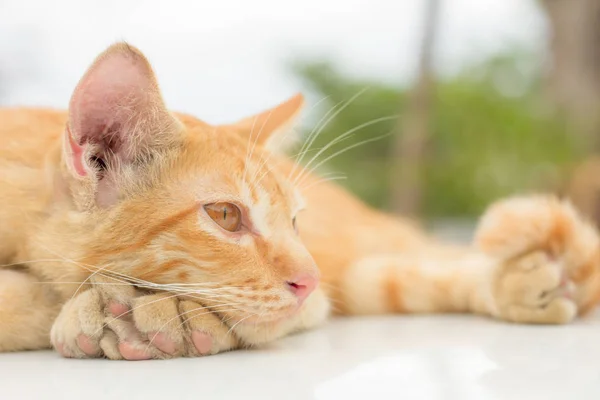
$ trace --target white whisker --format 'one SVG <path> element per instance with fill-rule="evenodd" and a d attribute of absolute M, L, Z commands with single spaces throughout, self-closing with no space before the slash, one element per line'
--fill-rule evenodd
<path fill-rule="evenodd" d="M 303 148 L 310 148 L 316 139 L 322 132 L 329 122 L 330 122 L 336 117 L 355 100 L 370 88 L 365 87 L 353 96 L 348 100 L 337 110 L 328 118 L 316 132 L 314 135 L 310 135 L 310 140 L 307 139 L 306 147 L 303 146 Z M 294 167 L 290 173 L 287 179 L 291 179 L 291 178 L 295 172 L 297 166 L 301 164 L 303 157 L 295 161 Z"/>
<path fill-rule="evenodd" d="M 309 190 L 310 188 L 327 182 L 339 180 L 345 180 L 348 178 L 345 176 L 335 176 L 325 179 L 320 179 L 316 181 L 306 185 L 304 187 L 300 188 L 299 187 L 300 192 L 305 192 Z"/>
<path fill-rule="evenodd" d="M 388 121 L 397 119 L 397 114 L 392 116 L 382 117 L 366 122 L 355 127 L 345 132 L 334 139 L 315 154 L 307 164 L 304 168 L 304 173 L 300 173 L 294 180 L 292 185 L 296 186 L 302 182 L 302 177 L 306 175 L 305 171 L 308 171 L 313 162 L 315 162 L 318 157 L 330 148 L 336 144 L 347 138 L 355 132 L 366 127 L 376 124 L 380 122 Z"/>
<path fill-rule="evenodd" d="M 253 154 L 259 139 L 261 135 L 264 128 L 270 119 L 272 115 L 272 109 L 269 113 L 269 114 L 263 123 L 260 130 L 257 134 L 249 154 L 247 156 L 245 161 L 245 165 L 244 174 L 242 178 L 244 180 L 246 180 L 247 167 Z M 251 133 L 250 137 L 251 135 L 252 137 L 252 131 Z"/>
<path fill-rule="evenodd" d="M 249 181 L 249 183 L 255 186 L 259 184 L 262 179 L 272 168 L 268 168 L 262 175 L 261 178 L 257 180 L 257 176 L 262 170 L 270 159 L 273 153 L 274 152 L 268 151 L 266 157 L 261 157 L 261 162 L 252 177 Z M 291 128 L 280 138 L 278 142 L 278 146 L 284 143 L 285 139 L 289 136 L 289 134 L 295 130 L 299 122 L 295 122 L 297 123 Z M 328 98 L 330 96 L 325 96 L 320 100 L 315 103 L 310 109 L 309 111 L 313 109 Z"/>
<path fill-rule="evenodd" d="M 253 313 L 241 319 L 241 320 L 237 322 L 232 326 L 230 328 L 227 333 L 228 335 L 233 331 L 236 326 L 245 320 L 253 316 L 257 316 L 259 314 Z"/>
<path fill-rule="evenodd" d="M 246 151 L 244 167 L 243 175 L 244 179 L 246 176 L 248 164 L 250 149 L 250 145 L 255 126 L 258 119 L 256 116 L 253 121 L 253 124 L 250 131 L 248 138 L 247 146 Z"/>
<path fill-rule="evenodd" d="M 0 268 L 6 268 L 10 267 L 23 265 L 36 263 L 47 262 L 63 262 L 66 260 L 62 259 L 37 259 L 35 260 L 26 260 L 18 262 L 11 263 L 5 264 L 0 264 Z"/>
<path fill-rule="evenodd" d="M 382 139 L 382 138 L 390 136 L 391 132 L 383 135 L 377 136 L 373 138 L 367 139 L 360 142 L 354 144 L 338 151 L 329 156 L 320 162 L 308 172 L 308 175 L 312 173 L 322 165 L 332 159 L 356 147 L 372 142 Z"/>
<path fill-rule="evenodd" d="M 325 126 L 331 121 L 326 119 L 330 114 L 334 112 L 342 105 L 346 102 L 346 100 L 342 100 L 329 109 L 317 123 L 313 128 L 306 138 L 297 156 L 294 159 L 296 164 L 301 162 L 303 155 L 298 158 L 299 155 L 309 150 L 312 143 L 312 140 L 315 135 L 317 135 L 321 126 Z"/>
<path fill-rule="evenodd" d="M 204 315 L 211 314 L 214 312 L 209 310 L 193 316 L 189 318 L 185 319 L 181 318 L 185 315 L 197 311 L 201 309 L 207 309 L 207 307 L 199 307 L 194 309 L 179 313 L 174 317 L 168 320 L 159 328 L 154 336 L 150 339 L 145 351 L 148 351 L 150 346 L 156 338 L 157 336 L 164 328 L 167 325 L 172 321 L 179 318 L 183 320 L 178 326 L 179 328 L 194 318 Z M 236 309 L 229 309 L 227 310 L 217 310 L 220 312 L 236 311 Z M 231 306 L 227 304 L 216 306 L 210 308 L 215 308 L 229 306 Z"/>

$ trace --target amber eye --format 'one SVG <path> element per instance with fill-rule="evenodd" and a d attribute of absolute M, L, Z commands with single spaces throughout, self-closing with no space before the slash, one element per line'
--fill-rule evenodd
<path fill-rule="evenodd" d="M 205 205 L 204 208 L 211 219 L 224 229 L 231 232 L 235 232 L 240 230 L 242 221 L 240 209 L 235 204 L 224 202 L 219 202 Z"/>

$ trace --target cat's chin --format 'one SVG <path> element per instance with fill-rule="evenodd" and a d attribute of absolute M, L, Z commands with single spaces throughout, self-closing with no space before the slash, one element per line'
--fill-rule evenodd
<path fill-rule="evenodd" d="M 275 313 L 271 313 L 266 315 L 262 315 L 252 316 L 251 317 L 245 316 L 234 318 L 232 318 L 237 324 L 242 325 L 263 326 L 268 325 L 277 325 L 285 322 L 296 315 L 300 310 L 300 305 L 297 306 L 282 312 Z"/>

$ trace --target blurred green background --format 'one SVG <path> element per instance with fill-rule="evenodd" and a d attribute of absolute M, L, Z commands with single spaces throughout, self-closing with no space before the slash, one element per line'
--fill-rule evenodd
<path fill-rule="evenodd" d="M 449 218 L 472 219 L 481 213 L 490 202 L 512 194 L 544 191 L 569 195 L 569 185 L 577 166 L 594 153 L 599 126 L 596 120 L 600 94 L 600 58 L 589 56 L 600 51 L 593 38 L 600 37 L 600 2 L 548 0 L 538 2 L 551 30 L 544 48 L 533 49 L 519 48 L 474 61 L 455 74 L 442 76 L 435 71 L 436 26 L 439 22 L 438 0 L 429 0 L 421 47 L 421 62 L 412 86 L 396 86 L 376 81 L 366 81 L 345 75 L 335 63 L 327 60 L 295 60 L 290 67 L 311 95 L 309 115 L 304 132 L 306 138 L 314 138 L 312 149 L 300 161 L 305 165 L 324 146 L 335 143 L 308 165 L 326 176 L 339 178 L 338 171 L 347 177 L 338 183 L 347 187 L 373 206 L 430 220 Z M 321 165 L 319 161 L 346 148 L 347 150 Z M 587 29 L 578 29 L 574 24 L 585 25 Z M 569 17 L 576 10 L 578 18 Z"/>
<path fill-rule="evenodd" d="M 273 0 L 210 2 L 171 0 L 166 9 L 159 0 L 81 2 L 76 0 L 42 1 L 0 0 L 0 42 L 0 106 L 66 107 L 78 79 L 96 55 L 117 39 L 126 39 L 143 50 L 155 67 L 166 102 L 171 109 L 192 114 L 213 124 L 228 123 L 268 108 L 300 90 L 309 95 L 302 129 L 311 146 L 301 161 L 356 193 L 371 205 L 427 221 L 475 219 L 491 201 L 513 194 L 544 191 L 569 196 L 583 212 L 600 222 L 600 158 L 596 157 L 600 133 L 600 0 L 368 0 L 280 2 Z M 164 18 L 167 10 L 178 18 Z"/>

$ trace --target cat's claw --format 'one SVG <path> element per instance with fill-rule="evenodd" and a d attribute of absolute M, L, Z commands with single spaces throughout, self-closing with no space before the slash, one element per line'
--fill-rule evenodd
<path fill-rule="evenodd" d="M 163 294 L 141 296 L 130 299 L 129 304 L 104 299 L 107 293 L 102 293 L 95 287 L 76 296 L 66 303 L 55 322 L 51 332 L 51 340 L 56 350 L 65 357 L 74 358 L 85 358 L 104 357 L 112 359 L 141 360 L 199 356 L 213 354 L 234 348 L 237 344 L 236 339 L 229 333 L 229 329 L 218 317 L 195 302 L 187 300 L 181 300 L 171 295 Z"/>

